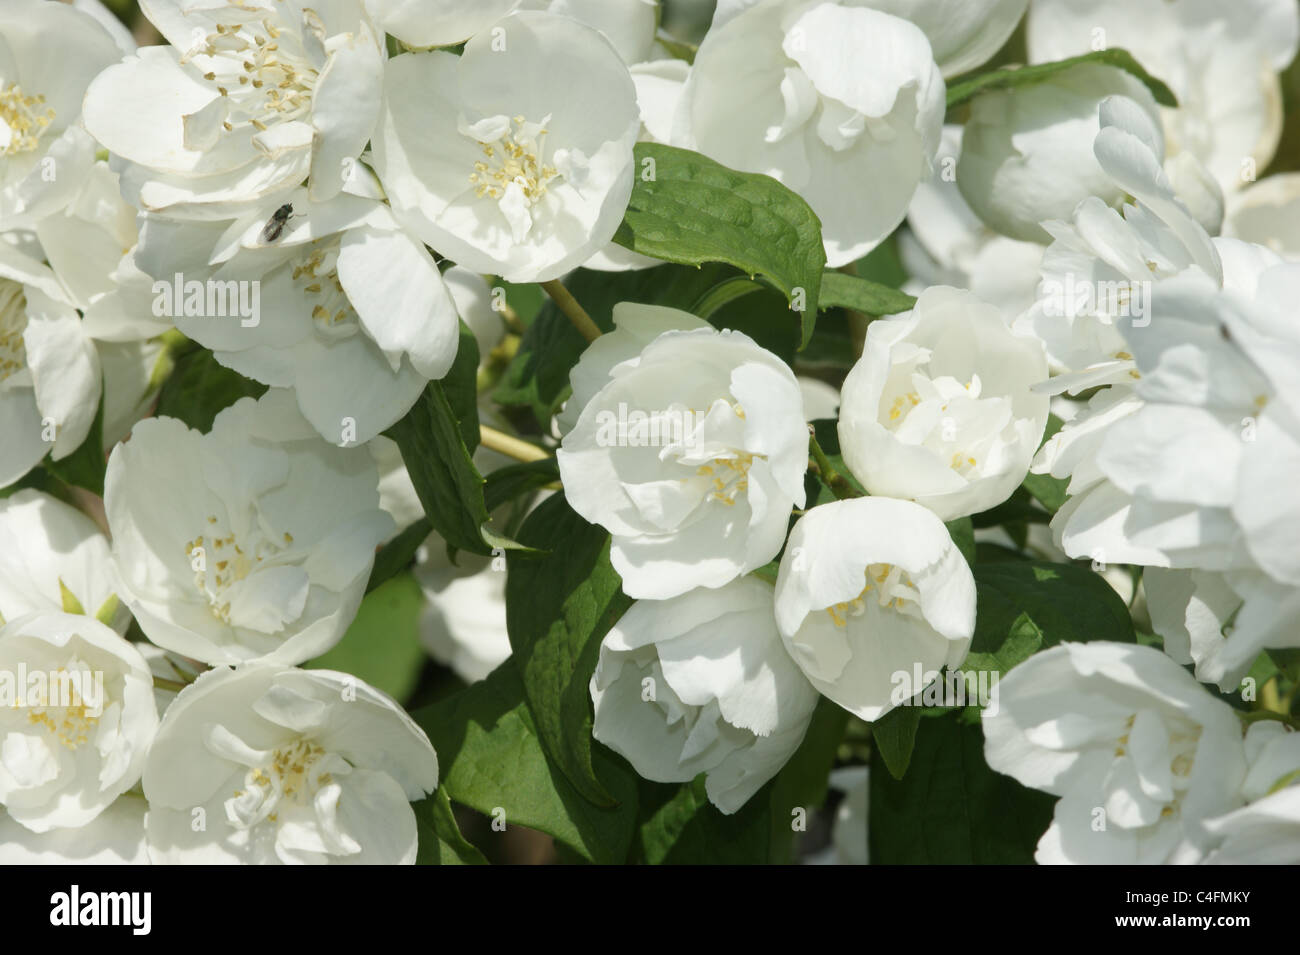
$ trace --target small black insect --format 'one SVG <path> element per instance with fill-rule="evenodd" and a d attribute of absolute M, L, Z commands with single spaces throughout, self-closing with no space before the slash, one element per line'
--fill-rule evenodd
<path fill-rule="evenodd" d="M 261 234 L 262 242 L 268 244 L 276 241 L 280 236 L 287 221 L 292 216 L 293 208 L 291 203 L 285 203 L 276 210 L 266 224 Z"/>

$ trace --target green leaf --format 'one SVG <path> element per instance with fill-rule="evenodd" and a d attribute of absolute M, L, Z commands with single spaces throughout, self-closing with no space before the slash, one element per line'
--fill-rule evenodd
<path fill-rule="evenodd" d="M 554 552 L 540 557 L 509 553 L 506 589 L 507 627 L 514 657 L 544 749 L 578 790 L 597 805 L 611 806 L 615 800 L 596 779 L 592 763 L 592 710 L 588 687 L 597 662 L 601 639 L 633 602 L 622 593 L 621 580 L 609 562 L 609 532 L 586 522 L 572 511 L 563 495 L 556 494 L 531 513 L 520 530 L 520 542 L 534 547 L 554 546 Z"/>
<path fill-rule="evenodd" d="M 558 465 L 554 457 L 541 460 L 505 466 L 487 475 L 484 491 L 487 509 L 491 512 L 520 496 L 539 489 L 559 479 Z"/>
<path fill-rule="evenodd" d="M 1300 648 L 1269 648 L 1264 651 L 1275 668 L 1289 680 L 1293 682 L 1300 682 Z M 1258 685 L 1262 685 L 1265 681 L 1257 680 Z"/>
<path fill-rule="evenodd" d="M 785 295 L 788 302 L 797 303 L 796 289 L 804 290 L 800 341 L 805 346 L 812 336 L 818 305 L 818 292 L 825 259 L 818 218 L 802 198 L 769 176 L 734 171 L 695 152 L 643 141 L 636 145 L 636 177 L 624 220 L 613 240 L 647 256 L 687 265 L 721 262 L 733 265 L 749 275 L 762 275 Z"/>
<path fill-rule="evenodd" d="M 464 437 L 466 430 L 456 416 L 442 382 L 432 381 L 406 416 L 385 432 L 398 444 L 412 482 L 426 514 L 434 529 L 453 547 L 484 555 L 492 551 L 479 532 L 488 517 L 483 489 L 484 480 L 475 467 Z M 477 436 L 477 420 L 475 416 L 474 431 Z"/>
<path fill-rule="evenodd" d="M 524 696 L 524 687 L 512 657 L 485 679 L 412 714 L 434 743 L 444 773 L 441 785 L 451 800 L 489 815 L 498 808 L 504 811 L 507 823 L 543 831 L 585 858 L 604 865 L 625 862 L 633 837 L 638 796 L 636 778 L 623 762 L 598 745 L 593 750 L 593 765 L 600 784 L 622 804 L 617 809 L 598 808 L 580 794 L 545 754 Z"/>
<path fill-rule="evenodd" d="M 915 304 L 915 297 L 886 285 L 836 271 L 828 271 L 823 274 L 819 302 L 821 308 L 843 307 L 872 316 L 894 314 L 910 310 Z"/>
<path fill-rule="evenodd" d="M 982 728 L 965 724 L 950 715 L 923 720 L 918 733 L 910 772 L 900 780 L 872 768 L 869 786 L 869 842 L 871 864 L 1031 864 L 1036 843 L 1051 822 L 1055 796 L 1025 788 L 1014 780 L 991 771 L 984 759 Z"/>
<path fill-rule="evenodd" d="M 694 314 L 706 320 L 710 319 L 719 309 L 765 288 L 762 283 L 743 275 L 737 275 L 725 279 L 710 289 L 694 303 L 690 310 Z"/>
<path fill-rule="evenodd" d="M 1069 479 L 1056 478 L 1048 474 L 1037 474 L 1029 473 L 1022 483 L 1023 488 L 1050 513 L 1054 514 L 1065 502 L 1068 497 L 1067 490 Z"/>
<path fill-rule="evenodd" d="M 549 298 L 537 283 L 519 284 L 511 283 L 494 276 L 488 280 L 493 289 L 502 288 L 504 295 L 504 305 L 514 311 L 525 328 L 530 325 Z"/>
<path fill-rule="evenodd" d="M 66 501 L 68 497 L 67 486 L 61 482 L 46 468 L 37 468 L 31 470 L 25 475 L 6 487 L 0 489 L 0 501 L 24 489 L 35 489 Z"/>
<path fill-rule="evenodd" d="M 480 434 L 478 410 L 477 376 L 480 357 L 475 337 L 464 321 L 460 321 L 457 354 L 449 371 L 439 382 L 452 413 L 459 425 L 461 436 L 467 451 L 472 455 L 480 443 Z"/>
<path fill-rule="evenodd" d="M 901 260 L 898 239 L 900 227 L 872 250 L 845 270 L 845 274 L 867 280 L 892 289 L 901 289 L 910 277 Z"/>
<path fill-rule="evenodd" d="M 1041 635 L 1042 647 L 1049 647 L 1061 642 L 1080 642 L 1098 640 L 1134 642 L 1135 634 L 1128 609 L 1123 601 L 1102 577 L 1084 566 L 1028 560 L 977 564 L 973 568 L 977 589 L 977 615 L 971 653 L 1003 655 L 1012 652 L 1016 642 L 1028 639 L 1024 617 Z"/>
<path fill-rule="evenodd" d="M 416 686 L 426 658 L 419 636 L 419 619 L 424 603 L 423 595 L 414 577 L 408 573 L 395 577 L 364 597 L 355 619 L 337 646 L 304 665 L 310 669 L 329 669 L 351 674 L 387 693 L 401 704 L 407 700 Z"/>
<path fill-rule="evenodd" d="M 177 418 L 190 427 L 204 433 L 208 433 L 217 414 L 243 397 L 259 398 L 268 390 L 266 385 L 251 380 L 220 364 L 209 349 L 194 348 L 177 356 L 172 372 L 161 386 L 155 414 Z"/>
<path fill-rule="evenodd" d="M 961 669 L 972 672 L 986 671 L 1004 674 L 1043 647 L 1043 635 L 1041 630 L 1026 613 L 1021 613 L 1015 620 L 997 649 L 990 652 L 971 652 L 963 663 Z"/>
<path fill-rule="evenodd" d="M 102 497 L 104 490 L 104 477 L 107 464 L 103 444 L 104 396 L 101 392 L 99 404 L 91 428 L 82 443 L 72 453 L 57 462 L 51 457 L 46 458 L 46 469 L 67 484 L 82 488 Z"/>
<path fill-rule="evenodd" d="M 907 771 L 913 756 L 915 740 L 922 713 L 922 707 L 918 705 L 896 706 L 872 724 L 872 738 L 877 752 L 891 775 L 896 779 L 902 779 Z"/>
<path fill-rule="evenodd" d="M 704 773 L 691 782 L 677 786 L 641 781 L 640 803 L 642 815 L 634 850 L 639 860 L 650 864 L 743 865 L 765 864 L 769 859 L 769 797 L 771 783 L 764 786 L 743 806 L 732 815 L 723 814 L 707 800 Z"/>
<path fill-rule="evenodd" d="M 793 366 L 800 344 L 800 333 L 796 323 L 789 321 L 789 308 L 782 294 L 771 288 L 760 286 L 756 293 L 724 304 L 709 315 L 709 321 L 716 327 L 737 330 L 749 336 L 760 346 L 766 349 L 788 364 Z"/>
<path fill-rule="evenodd" d="M 412 804 L 417 823 L 418 843 L 416 865 L 486 865 L 487 861 L 480 851 L 467 841 L 461 833 L 456 821 L 445 789 L 439 788 L 433 795 Z"/>
<path fill-rule="evenodd" d="M 844 374 L 855 362 L 855 348 L 847 314 L 840 309 L 821 313 L 818 320 L 817 331 L 809 345 L 798 356 L 800 373 L 805 374 L 814 369 L 832 369 L 838 372 L 837 380 L 842 380 Z"/>
<path fill-rule="evenodd" d="M 976 562 L 976 545 L 974 527 L 971 518 L 967 516 L 945 523 L 954 544 L 970 566 Z"/>
<path fill-rule="evenodd" d="M 949 110 L 968 101 L 980 93 L 997 89 L 1007 89 L 1040 82 L 1059 72 L 1084 63 L 1095 63 L 1120 68 L 1130 73 L 1147 87 L 1160 106 L 1177 107 L 1177 98 L 1165 83 L 1149 74 L 1128 50 L 1112 48 L 1052 62 L 1019 67 L 1014 69 L 1001 69 L 955 80 L 947 89 L 947 106 Z"/>
<path fill-rule="evenodd" d="M 543 555 L 551 552 L 549 548 L 535 548 L 525 545 L 514 539 L 495 531 L 490 525 L 486 523 L 480 527 L 480 532 L 484 540 L 492 550 L 494 558 L 499 556 L 495 551 L 514 551 L 534 555 Z"/>
<path fill-rule="evenodd" d="M 419 547 L 432 531 L 432 525 L 426 518 L 422 518 L 408 527 L 387 543 L 381 547 L 376 556 L 367 587 L 368 594 L 408 567 L 412 562 Z"/>

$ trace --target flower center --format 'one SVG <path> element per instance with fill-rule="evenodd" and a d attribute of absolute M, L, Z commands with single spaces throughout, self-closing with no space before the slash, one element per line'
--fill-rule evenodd
<path fill-rule="evenodd" d="M 999 434 L 1010 418 L 1009 402 L 1003 397 L 982 397 L 982 382 L 978 374 L 972 374 L 970 380 L 962 382 L 947 374 L 932 378 L 913 365 L 897 369 L 893 376 L 893 388 L 882 395 L 878 418 L 879 423 L 904 443 L 925 447 L 935 451 L 953 471 L 965 477 L 978 477 L 979 460 L 988 449 L 989 438 Z"/>
<path fill-rule="evenodd" d="M 28 715 L 29 724 L 43 726 L 66 749 L 75 750 L 82 744 L 88 742 L 90 734 L 98 724 L 99 716 L 89 714 L 86 705 L 83 701 L 66 706 L 44 705 L 32 707 Z M 82 699 L 76 681 L 89 671 L 82 668 L 75 677 L 65 668 L 60 668 L 50 678 L 50 693 L 57 686 L 68 687 L 73 699 Z"/>
<path fill-rule="evenodd" d="M 712 419 L 703 421 L 682 445 L 687 451 L 681 463 L 690 464 L 704 460 L 696 469 L 696 475 L 712 479 L 712 488 L 704 499 L 728 506 L 734 506 L 737 495 L 748 490 L 748 472 L 755 460 L 765 459 L 767 455 L 753 453 L 729 446 L 740 435 L 726 434 L 726 424 L 735 424 L 729 420 Z M 724 409 L 729 409 L 736 419 L 744 422 L 746 415 L 741 404 L 722 401 Z M 724 426 L 723 433 L 714 432 L 714 440 L 710 440 L 703 432 L 710 427 L 715 428 Z M 690 420 L 698 422 L 702 417 L 696 409 L 690 408 Z M 702 447 L 706 449 L 701 456 L 693 456 L 692 451 Z"/>
<path fill-rule="evenodd" d="M 512 121 L 502 117 L 494 117 L 469 127 L 466 133 L 479 142 L 485 159 L 474 162 L 474 171 L 469 174 L 469 181 L 475 185 L 475 195 L 501 201 L 513 187 L 530 206 L 546 196 L 548 184 L 559 175 L 557 169 L 543 161 L 545 141 L 548 131 L 544 126 L 550 117 L 546 117 L 541 124 L 527 122 L 523 116 L 515 116 Z"/>
<path fill-rule="evenodd" d="M 0 156 L 7 157 L 36 149 L 42 134 L 50 125 L 55 117 L 53 108 L 45 106 L 44 95 L 26 95 L 18 85 L 11 85 L 0 90 Z"/>
<path fill-rule="evenodd" d="M 1161 818 L 1175 817 L 1180 811 L 1182 797 L 1190 785 L 1196 751 L 1202 731 L 1200 726 L 1187 722 L 1180 722 L 1173 725 L 1169 730 L 1169 766 L 1172 779 L 1168 802 L 1161 808 Z M 1126 732 L 1116 740 L 1114 754 L 1116 758 L 1134 758 L 1129 751 L 1130 732 L 1137 718 L 1137 714 L 1132 714 L 1126 719 Z"/>
<path fill-rule="evenodd" d="M 8 379 L 26 368 L 26 357 L 24 335 L 27 323 L 26 302 L 22 284 L 10 280 L 0 279 L 0 386 Z"/>
<path fill-rule="evenodd" d="M 886 563 L 869 564 L 864 570 L 865 584 L 857 597 L 850 601 L 838 603 L 824 609 L 837 627 L 845 628 L 850 617 L 858 617 L 865 613 L 867 608 L 866 602 L 868 593 L 874 590 L 879 607 L 919 616 L 918 604 L 920 595 L 907 572 L 894 565 Z"/>
<path fill-rule="evenodd" d="M 726 506 L 734 506 L 736 495 L 748 489 L 748 472 L 755 458 L 753 452 L 735 451 L 729 456 L 717 456 L 711 464 L 702 465 L 696 470 L 699 475 L 712 478 L 713 488 L 708 495 L 709 500 L 717 501 Z"/>
<path fill-rule="evenodd" d="M 291 276 L 298 288 L 312 304 L 312 318 L 318 331 L 331 338 L 349 337 L 359 330 L 356 315 L 337 273 L 338 245 L 336 241 L 328 245 L 316 245 L 292 267 Z"/>
<path fill-rule="evenodd" d="M 215 530 L 218 520 L 214 515 L 206 519 L 215 528 L 211 533 L 198 535 L 195 539 L 186 543 L 185 552 L 194 570 L 195 587 L 207 598 L 211 614 L 222 623 L 230 623 L 231 604 L 229 591 L 237 583 L 245 579 L 269 558 L 276 556 L 293 543 L 293 536 L 285 531 L 282 544 L 255 530 L 251 535 L 252 541 L 238 542 L 233 531 L 223 536 Z"/>
<path fill-rule="evenodd" d="M 313 93 L 319 74 L 310 64 L 299 37 L 292 32 L 278 28 L 270 18 L 238 24 L 218 24 L 186 58 L 202 56 L 210 59 L 201 65 L 209 67 L 203 75 L 229 103 L 230 113 L 223 125 L 228 132 L 245 121 L 261 132 L 273 125 L 302 118 L 310 113 Z"/>
<path fill-rule="evenodd" d="M 341 758 L 328 753 L 319 745 L 306 739 L 300 738 L 273 751 L 268 762 L 260 766 L 249 769 L 244 778 L 244 788 L 235 791 L 233 797 L 225 802 L 228 819 L 239 828 L 248 829 L 264 821 L 277 822 L 285 803 L 295 807 L 312 807 L 316 791 L 334 781 L 331 770 L 337 770 L 343 762 Z"/>

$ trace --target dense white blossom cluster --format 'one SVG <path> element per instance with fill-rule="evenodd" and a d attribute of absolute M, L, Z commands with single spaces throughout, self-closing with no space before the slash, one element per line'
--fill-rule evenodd
<path fill-rule="evenodd" d="M 813 861 L 864 862 L 915 744 L 936 726 L 983 736 L 983 772 L 1058 800 L 1024 852 L 1041 863 L 1300 862 L 1300 717 L 1291 712 L 1300 637 L 1300 173 L 1264 174 L 1284 141 L 1281 75 L 1300 48 L 1300 10 L 1292 0 L 722 0 L 694 43 L 672 35 L 655 0 L 139 0 L 135 38 L 96 0 L 6 0 L 0 7 L 0 861 L 405 864 L 463 841 L 447 802 L 523 818 L 573 849 L 572 824 L 547 830 L 537 782 L 462 768 L 432 740 L 451 732 L 462 767 L 479 759 L 461 726 L 485 694 L 513 692 L 511 719 L 478 720 L 475 733 L 528 729 L 512 746 L 569 788 L 550 804 L 604 795 L 604 764 L 677 791 L 727 824 L 762 804 L 787 825 L 783 773 L 806 773 L 835 796 L 833 834 Z M 361 624 L 407 582 L 416 655 L 391 695 L 338 664 L 394 653 L 393 623 Z M 338 656 L 366 628 L 364 653 Z"/>

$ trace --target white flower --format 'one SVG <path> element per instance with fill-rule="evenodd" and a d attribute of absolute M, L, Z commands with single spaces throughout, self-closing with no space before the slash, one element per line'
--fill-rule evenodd
<path fill-rule="evenodd" d="M 7 0 L 0 12 L 0 220 L 6 229 L 32 228 L 45 216 L 67 204 L 94 161 L 95 144 L 78 123 L 86 88 L 95 75 L 121 57 L 113 38 L 92 17 L 69 6 L 37 0 Z"/>
<path fill-rule="evenodd" d="M 95 342 L 103 373 L 104 417 L 102 436 L 105 453 L 127 436 L 135 423 L 152 413 L 158 390 L 164 380 L 163 373 L 171 369 L 170 356 L 160 339 L 125 342 Z"/>
<path fill-rule="evenodd" d="M 772 586 L 756 578 L 744 577 L 715 590 L 698 589 L 667 601 L 641 601 L 633 605 L 605 636 L 590 687 L 595 711 L 593 736 L 629 760 L 640 775 L 656 782 L 686 782 L 705 772 L 708 799 L 724 813 L 734 813 L 787 762 L 804 738 L 818 695 L 787 654 L 773 622 Z"/>
<path fill-rule="evenodd" d="M 76 600 L 86 614 L 94 615 L 115 596 L 108 540 L 88 516 L 55 498 L 32 489 L 23 489 L 0 501 L 0 622 L 39 611 L 64 611 L 66 595 Z"/>
<path fill-rule="evenodd" d="M 302 413 L 328 442 L 348 445 L 365 443 L 405 415 L 431 379 L 443 378 L 456 356 L 459 330 L 455 302 L 431 255 L 419 241 L 399 227 L 383 202 L 345 193 L 323 203 L 313 203 L 302 188 L 287 195 L 296 212 L 272 245 L 262 235 L 273 210 L 261 207 L 235 221 L 215 223 L 200 231 L 194 224 L 147 220 L 139 260 L 157 280 L 153 312 L 172 316 L 178 329 L 212 350 L 220 363 L 274 387 L 292 388 Z M 197 289 L 198 300 L 192 302 L 190 288 Z M 363 389 L 348 385 L 363 380 Z"/>
<path fill-rule="evenodd" d="M 867 7 L 911 21 L 926 34 L 944 77 L 953 77 L 971 71 L 992 57 L 1012 34 L 1028 6 L 1028 0 L 853 0 L 847 5 Z M 719 0 L 711 27 L 716 29 L 746 8 L 757 5 L 762 0 Z"/>
<path fill-rule="evenodd" d="M 513 14 L 469 41 L 461 57 L 447 52 L 408 54 L 391 59 L 386 68 L 383 112 L 373 142 L 376 169 L 397 215 L 424 241 L 462 266 L 517 282 L 547 281 L 573 269 L 610 241 L 620 222 L 632 187 L 634 143 L 639 126 L 635 92 L 627 67 L 599 32 L 568 18 L 533 11 Z"/>
<path fill-rule="evenodd" d="M 832 386 L 818 379 L 799 375 L 798 381 L 806 417 L 809 422 L 821 419 L 832 419 L 837 417 L 841 399 L 840 392 Z"/>
<path fill-rule="evenodd" d="M 1271 175 L 1231 195 L 1223 224 L 1223 235 L 1264 246 L 1288 260 L 1300 260 L 1300 218 L 1297 214 L 1300 197 L 1300 173 L 1291 172 Z"/>
<path fill-rule="evenodd" d="M 1052 824 L 1039 842 L 1035 858 L 1041 863 L 1157 864 L 1167 861 L 1181 840 L 1204 844 L 1203 820 L 1239 805 L 1238 791 L 1246 770 L 1240 722 L 1232 709 L 1214 697 L 1163 653 L 1149 647 L 1105 642 L 1060 645 L 1035 654 L 1003 676 L 994 692 L 997 706 L 984 709 L 985 757 L 994 770 L 1012 776 L 1024 785 L 1060 796 Z"/>
<path fill-rule="evenodd" d="M 147 834 L 150 855 L 155 864 L 285 863 L 412 864 L 417 850 L 416 819 L 409 804 L 436 789 L 438 761 L 426 735 L 393 700 L 349 674 L 261 665 L 209 671 L 180 693 L 167 711 L 145 766 L 143 784 L 149 807 Z"/>
<path fill-rule="evenodd" d="M 711 29 L 702 42 L 684 91 L 672 144 L 696 150 L 734 169 L 770 174 L 806 199 L 821 220 L 829 266 L 836 267 L 857 259 L 880 243 L 902 220 L 916 184 L 928 176 L 938 146 L 944 110 L 944 84 L 924 33 L 910 22 L 868 8 L 812 0 L 766 0 Z"/>
<path fill-rule="evenodd" d="M 137 238 L 136 211 L 120 198 L 119 178 L 105 161 L 97 161 L 85 172 L 80 189 L 63 208 L 44 217 L 34 230 L 43 254 L 64 287 L 69 303 L 81 313 L 81 332 L 93 341 L 103 375 L 104 416 L 103 435 L 106 450 L 127 434 L 134 423 L 146 414 L 161 380 L 154 373 L 163 348 L 154 338 L 171 329 L 171 322 L 152 313 L 153 280 L 136 266 Z"/>
<path fill-rule="evenodd" d="M 139 269 L 134 258 L 138 241 L 137 211 L 121 199 L 119 177 L 105 161 L 97 161 L 85 171 L 79 190 L 63 209 L 42 219 L 35 231 L 44 256 L 66 289 L 70 302 L 82 313 L 84 333 L 99 342 L 124 343 L 148 339 L 167 331 L 172 323 L 152 313 L 152 279 Z"/>
<path fill-rule="evenodd" d="M 55 461 L 67 457 L 82 444 L 92 425 L 101 393 L 100 360 L 62 284 L 52 270 L 0 238 L 0 435 L 0 488 L 16 482 L 49 452 Z"/>
<path fill-rule="evenodd" d="M 1300 735 L 1279 722 L 1260 722 L 1250 726 L 1246 734 L 1245 745 L 1249 768 L 1241 790 L 1247 805 L 1204 822 L 1213 846 L 1207 853 L 1189 845 L 1184 847 L 1187 854 L 1177 861 L 1219 865 L 1266 865 L 1295 864 L 1300 862 L 1300 774 Z"/>
<path fill-rule="evenodd" d="M 417 47 L 445 46 L 459 43 L 484 30 L 520 5 L 521 0 L 364 0 L 379 27 L 404 43 Z"/>
<path fill-rule="evenodd" d="M 1072 474 L 1071 497 L 1052 524 L 1068 554 L 1208 573 L 1151 576 L 1148 593 L 1154 626 L 1166 637 L 1175 660 L 1196 663 L 1198 676 L 1232 690 L 1264 647 L 1292 647 L 1300 609 L 1300 565 L 1294 544 L 1300 513 L 1289 495 L 1277 493 L 1300 463 L 1297 374 L 1300 364 L 1300 338 L 1291 317 L 1300 279 L 1300 266 L 1279 262 L 1266 249 L 1219 239 L 1226 279 L 1223 290 L 1195 270 L 1155 284 L 1149 326 L 1120 323 L 1140 375 L 1133 388 L 1080 428 L 1073 429 L 1051 450 L 1053 467 Z"/>
<path fill-rule="evenodd" d="M 660 331 L 666 327 L 699 321 L 676 310 L 623 303 L 615 307 L 615 322 L 631 337 L 591 346 L 592 363 L 580 362 L 571 375 L 579 416 L 556 453 L 565 495 L 575 512 L 612 533 L 611 560 L 629 596 L 662 600 L 697 587 L 716 588 L 772 559 L 780 549 L 792 506 L 803 506 L 808 434 L 798 383 L 787 365 L 740 332 L 707 328 Z M 652 340 L 623 361 L 630 342 Z M 613 351 L 617 365 L 606 364 Z"/>
<path fill-rule="evenodd" d="M 1071 499 L 1052 520 L 1066 552 L 1076 556 L 1103 554 L 1102 560 L 1221 571 L 1262 570 L 1280 584 L 1300 587 L 1300 568 L 1291 539 L 1299 517 L 1287 499 L 1272 492 L 1283 474 L 1289 474 L 1300 451 L 1300 435 L 1294 423 L 1295 369 L 1300 366 L 1300 343 L 1289 320 L 1291 298 L 1300 276 L 1296 266 L 1281 264 L 1265 249 L 1219 239 L 1228 284 L 1223 289 L 1195 270 L 1155 284 L 1146 325 L 1129 318 L 1119 324 L 1135 364 L 1135 385 L 1095 396 L 1092 409 L 1044 446 L 1041 463 L 1058 475 L 1071 474 Z"/>
<path fill-rule="evenodd" d="M 1242 187 L 1270 163 L 1283 128 L 1282 95 L 1278 75 L 1293 59 L 1300 41 L 1300 14 L 1291 0 L 1244 0 L 1228 3 L 1211 0 L 1035 0 L 1029 14 L 1026 38 L 1031 63 L 1049 62 L 1107 47 L 1128 49 L 1147 70 L 1167 83 L 1178 98 L 1179 108 L 1162 110 L 1165 133 L 1174 153 L 1189 151 L 1205 164 L 1226 193 Z"/>
<path fill-rule="evenodd" d="M 1043 224 L 1054 240 L 1043 257 L 1043 279 L 1036 304 L 1015 322 L 1017 330 L 1043 339 L 1053 370 L 1059 372 L 1051 391 L 1076 391 L 1102 384 L 1131 383 L 1132 359 L 1115 323 L 1122 317 L 1148 318 L 1150 282 L 1194 268 L 1222 284 L 1225 270 L 1218 250 L 1203 224 L 1194 217 L 1160 162 L 1163 154 L 1159 129 L 1141 106 L 1123 96 L 1105 99 L 1098 111 L 1100 129 L 1093 142 L 1094 157 L 1114 187 L 1136 200 L 1115 211 L 1095 196 L 1087 198 L 1073 210 L 1073 223 L 1050 221 Z"/>
<path fill-rule="evenodd" d="M 973 575 L 940 520 L 931 511 L 911 502 L 874 497 L 832 502 L 813 508 L 796 522 L 782 559 L 776 587 L 776 621 L 790 654 L 816 688 L 839 705 L 866 721 L 876 720 L 902 701 L 895 698 L 896 674 L 927 673 L 960 665 L 967 655 L 974 628 L 976 599 Z M 925 687 L 915 686 L 917 696 Z"/>
<path fill-rule="evenodd" d="M 0 802 L 14 820 L 34 832 L 82 826 L 90 822 L 140 778 L 146 753 L 158 724 L 150 669 L 138 651 L 115 632 L 91 617 L 55 612 L 28 614 L 0 626 Z"/>
<path fill-rule="evenodd" d="M 1197 570 L 1176 570 L 1147 566 L 1143 571 L 1142 582 L 1153 631 L 1163 638 L 1163 649 L 1181 665 L 1195 663 L 1195 677 L 1202 682 L 1213 682 L 1226 692 L 1233 691 L 1260 652 L 1252 640 L 1244 647 L 1246 654 L 1236 652 L 1240 639 L 1230 646 L 1225 633 L 1237 630 L 1229 624 L 1242 606 L 1242 598 L 1227 582 L 1221 573 Z"/>
<path fill-rule="evenodd" d="M 918 187 L 908 207 L 906 228 L 899 232 L 898 253 L 909 278 L 902 290 L 914 295 L 933 285 L 947 285 L 971 290 L 981 300 L 997 306 L 1008 315 L 1019 315 L 1033 304 L 1044 251 L 1042 244 L 1015 240 L 991 231 L 973 212 L 962 197 L 956 183 L 956 165 L 960 154 L 962 126 L 946 125 L 937 159 L 938 174 Z"/>
<path fill-rule="evenodd" d="M 571 394 L 555 420 L 561 435 L 573 430 L 582 411 L 609 382 L 614 369 L 626 362 L 635 361 L 648 344 L 665 332 L 713 328 L 708 322 L 692 314 L 676 309 L 632 303 L 619 303 L 613 310 L 613 330 L 600 336 L 588 345 L 569 375 Z"/>
<path fill-rule="evenodd" d="M 670 144 L 674 120 L 691 68 L 689 64 L 679 59 L 662 59 L 634 64 L 629 68 L 635 86 L 642 127 L 640 138 L 644 141 Z"/>
<path fill-rule="evenodd" d="M 150 863 L 146 847 L 144 822 L 147 803 L 136 793 L 127 793 L 117 799 L 89 823 L 74 829 L 55 829 L 35 834 L 14 820 L 0 808 L 0 865 L 141 865 Z"/>
<path fill-rule="evenodd" d="M 273 388 L 261 400 L 243 399 L 218 415 L 209 434 L 201 435 L 172 418 L 152 418 L 136 426 L 130 441 L 115 448 L 107 466 L 105 504 L 122 595 L 148 638 L 163 648 L 215 665 L 259 659 L 296 663 L 315 657 L 336 644 L 354 617 L 365 589 L 377 546 L 393 529 L 392 519 L 378 508 L 378 474 L 372 457 L 364 451 L 339 449 L 322 441 L 298 412 L 289 392 Z"/>
<path fill-rule="evenodd" d="M 965 201 L 984 222 L 1002 234 L 1025 241 L 1047 242 L 1048 235 L 1039 223 L 1051 219 L 1069 220 L 1077 204 L 1089 196 L 1099 197 L 1106 205 L 1117 205 L 1125 196 L 1088 150 L 1079 147 L 1098 136 L 1098 105 L 1111 94 L 1128 97 L 1149 115 L 1152 125 L 1160 121 L 1156 102 L 1144 85 L 1131 74 L 1116 67 L 1088 63 L 1074 66 L 1031 85 L 984 92 L 974 99 L 964 133 L 955 179 Z"/>
<path fill-rule="evenodd" d="M 137 208 L 197 219 L 230 216 L 254 201 L 267 202 L 307 180 L 312 198 L 320 202 L 337 194 L 374 128 L 381 97 L 384 55 L 382 36 L 371 24 L 360 0 L 341 0 L 315 9 L 300 4 L 142 0 L 141 9 L 170 45 L 146 47 L 96 76 L 85 96 L 85 128 L 122 161 L 123 193 Z"/>
<path fill-rule="evenodd" d="M 468 684 L 484 679 L 511 654 L 506 622 L 505 569 L 494 565 L 502 557 L 486 558 L 462 552 L 457 555 L 458 567 L 445 558 L 445 542 L 435 535 L 419 552 L 415 576 L 427 601 L 420 618 L 421 643 L 435 660 L 447 666 Z"/>
<path fill-rule="evenodd" d="M 1090 200 L 1078 207 L 1073 228 L 1062 228 L 1045 257 L 1043 299 L 1017 325 L 1044 338 L 1054 367 L 1065 370 L 1044 389 L 1074 391 L 1107 384 L 1041 451 L 1032 469 L 1070 478 L 1070 499 L 1056 514 L 1051 525 L 1060 546 L 1070 555 L 1153 566 L 1252 571 L 1230 509 L 1242 450 L 1241 429 L 1252 422 L 1295 365 L 1284 322 L 1271 316 L 1289 294 L 1281 271 L 1275 283 L 1262 281 L 1280 261 L 1266 249 L 1230 239 L 1211 240 L 1175 194 L 1157 162 L 1157 132 L 1129 102 L 1116 98 L 1102 104 L 1102 127 L 1093 150 L 1110 176 L 1138 201 L 1121 215 Z M 1247 639 L 1243 633 L 1224 668 L 1202 671 L 1215 681 L 1235 679 Z M 1271 494 L 1260 526 L 1277 530 Z M 1281 460 L 1282 442 L 1265 443 L 1264 458 Z M 1260 289 L 1271 289 L 1272 303 L 1252 303 Z M 1255 343 L 1249 356 L 1241 351 L 1240 342 Z M 1249 641 L 1277 639 L 1257 632 Z"/>
<path fill-rule="evenodd" d="M 629 66 L 641 63 L 650 58 L 654 44 L 658 15 L 658 0 L 523 0 L 522 9 L 546 10 L 553 14 L 570 17 L 596 29 L 611 43 Z"/>
<path fill-rule="evenodd" d="M 923 292 L 912 311 L 900 317 L 877 320 L 869 325 L 863 355 L 846 379 L 842 391 L 839 432 L 841 450 L 848 467 L 870 493 L 920 502 L 946 521 L 985 510 L 1004 501 L 1024 479 L 1047 423 L 1049 399 L 1030 388 L 1047 377 L 1047 364 L 1041 343 L 1012 334 L 1000 312 L 964 291 L 936 286 Z"/>
<path fill-rule="evenodd" d="M 925 32 L 944 77 L 950 78 L 972 71 L 990 59 L 1003 45 L 1012 34 L 1029 5 L 1027 0 L 915 0 L 866 0 L 864 5 L 910 20 Z"/>

